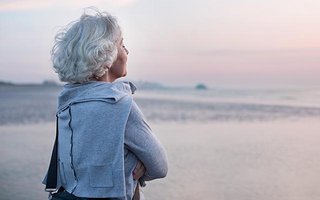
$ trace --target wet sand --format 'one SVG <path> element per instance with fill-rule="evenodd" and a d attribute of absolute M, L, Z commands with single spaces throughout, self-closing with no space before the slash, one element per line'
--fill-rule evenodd
<path fill-rule="evenodd" d="M 293 121 L 251 122 L 223 122 L 207 124 L 201 123 L 150 123 L 151 127 L 164 145 L 168 152 L 169 166 L 168 176 L 164 179 L 148 182 L 144 191 L 146 198 L 151 200 L 180 199 L 187 200 L 191 199 L 244 200 L 256 199 L 263 200 L 317 200 L 320 196 L 320 181 L 320 121 L 313 118 Z M 47 193 L 43 191 L 44 187 L 41 182 L 48 165 L 54 138 L 54 123 L 44 123 L 46 124 L 0 126 L 0 177 L 0 199 L 25 199 L 42 200 L 47 198 Z"/>

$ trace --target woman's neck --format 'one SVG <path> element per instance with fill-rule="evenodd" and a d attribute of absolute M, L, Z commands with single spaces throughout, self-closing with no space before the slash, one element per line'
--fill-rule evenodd
<path fill-rule="evenodd" d="M 110 72 L 109 74 L 107 70 L 106 73 L 104 75 L 97 79 L 99 81 L 108 82 L 112 82 L 116 80 L 116 76 L 115 78 Z"/>

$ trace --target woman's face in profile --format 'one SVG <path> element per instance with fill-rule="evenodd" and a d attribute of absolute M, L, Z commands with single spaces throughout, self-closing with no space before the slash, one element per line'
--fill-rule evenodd
<path fill-rule="evenodd" d="M 124 45 L 123 41 L 123 37 L 117 44 L 118 52 L 117 58 L 115 62 L 112 65 L 109 71 L 109 73 L 110 73 L 117 78 L 123 77 L 127 75 L 127 71 L 126 67 L 128 51 Z"/>

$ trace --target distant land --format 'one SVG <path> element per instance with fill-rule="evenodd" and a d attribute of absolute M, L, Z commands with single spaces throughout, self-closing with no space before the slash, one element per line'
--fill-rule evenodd
<path fill-rule="evenodd" d="M 144 81 L 131 81 L 138 87 L 136 88 L 148 90 L 149 89 L 168 89 L 172 87 L 162 85 L 162 84 L 154 82 Z"/>
<path fill-rule="evenodd" d="M 140 81 L 142 80 L 136 81 L 130 80 L 130 81 L 134 83 L 137 87 L 138 88 L 142 90 L 157 90 L 176 89 L 188 89 L 205 90 L 207 89 L 207 86 L 204 84 L 203 83 L 197 84 L 194 86 L 178 86 L 180 87 L 174 86 L 170 86 L 164 85 L 160 83 L 147 81 Z M 64 83 L 51 80 L 45 80 L 41 83 L 16 83 L 8 81 L 4 81 L 0 80 L 0 86 L 28 86 L 39 87 L 43 86 L 48 87 L 60 87 L 64 85 Z M 128 80 L 124 80 L 127 81 L 129 81 Z"/>
<path fill-rule="evenodd" d="M 5 81 L 1 81 L 0 79 L 0 86 L 62 86 L 62 85 L 54 81 L 46 80 L 41 83 L 16 83 Z"/>
<path fill-rule="evenodd" d="M 42 87 L 42 86 L 47 87 L 60 87 L 64 85 L 65 84 L 61 82 L 57 82 L 50 80 L 46 80 L 41 83 L 17 83 L 6 81 L 1 81 L 0 79 L 0 86 L 14 86 L 12 87 L 25 86 Z M 159 83 L 146 81 L 132 81 L 139 89 L 148 90 L 153 90 L 155 89 L 160 90 L 172 88 L 173 87 L 167 86 L 165 86 Z"/>
<path fill-rule="evenodd" d="M 10 82 L 0 81 L 0 86 L 5 86 L 16 85 Z"/>

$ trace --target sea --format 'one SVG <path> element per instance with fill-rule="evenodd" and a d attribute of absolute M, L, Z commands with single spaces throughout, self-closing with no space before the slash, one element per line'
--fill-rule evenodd
<path fill-rule="evenodd" d="M 316 118 L 320 119 L 320 88 L 299 89 L 244 89 L 216 88 L 204 90 L 197 90 L 193 88 L 174 88 L 137 90 L 133 97 L 141 109 L 148 120 L 154 122 L 195 122 L 212 123 L 224 121 L 265 121 L 287 119 L 312 118 Z M 55 113 L 57 105 L 57 97 L 63 86 L 22 85 L 18 86 L 0 86 L 0 125 L 15 124 L 24 124 L 48 122 L 55 120 Z"/>
<path fill-rule="evenodd" d="M 203 90 L 198 90 L 191 87 L 172 87 L 152 89 L 143 89 L 138 88 L 133 96 L 155 134 L 164 146 L 167 152 L 169 165 L 169 170 L 166 178 L 148 182 L 146 187 L 142 189 L 147 200 L 192 200 L 196 199 L 233 200 L 320 200 L 320 87 L 255 88 L 251 87 L 214 87 Z M 47 169 L 54 139 L 54 123 L 57 104 L 57 98 L 63 86 L 35 85 L 1 85 L 0 93 L 0 200 L 19 199 L 28 199 L 38 200 L 47 198 L 47 193 L 43 191 L 44 187 L 41 182 Z"/>

